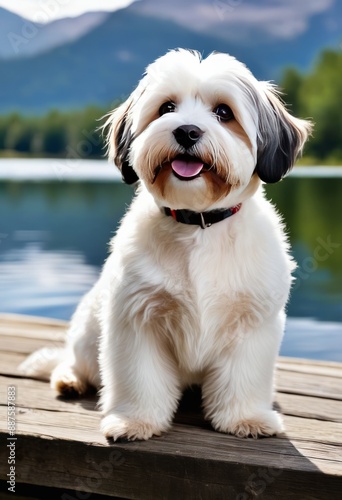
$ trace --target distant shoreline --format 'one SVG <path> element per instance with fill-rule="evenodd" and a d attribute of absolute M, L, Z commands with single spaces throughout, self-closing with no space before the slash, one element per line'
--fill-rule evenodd
<path fill-rule="evenodd" d="M 31 180 L 38 181 L 121 181 L 121 176 L 119 170 L 111 163 L 104 159 L 76 159 L 54 158 L 0 158 L 0 180 L 17 181 Z M 317 177 L 321 178 L 332 177 L 342 177 L 342 166 L 296 166 L 289 175 L 292 177 Z"/>
<path fill-rule="evenodd" d="M 19 152 L 15 150 L 4 149 L 0 149 L 0 160 L 5 159 L 34 159 L 63 160 L 67 161 L 74 160 L 84 160 L 88 161 L 97 160 L 106 160 L 105 153 L 98 155 L 94 154 L 87 157 L 81 156 L 78 158 L 74 156 L 71 158 L 64 154 L 57 154 L 37 153 Z M 336 161 L 332 161 L 326 162 L 323 160 L 309 156 L 303 156 L 297 160 L 296 165 L 300 167 L 307 167 L 311 168 L 316 167 L 324 168 L 331 167 L 340 167 L 342 166 L 341 162 Z"/>
<path fill-rule="evenodd" d="M 118 169 L 112 164 L 104 159 L 87 160 L 83 159 L 48 158 L 0 158 L 0 181 L 65 181 L 121 181 L 121 175 Z"/>

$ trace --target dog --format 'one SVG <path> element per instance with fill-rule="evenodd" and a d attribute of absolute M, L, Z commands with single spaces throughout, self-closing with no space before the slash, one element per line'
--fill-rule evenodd
<path fill-rule="evenodd" d="M 285 312 L 295 264 L 289 254 L 289 247 L 280 217 L 264 195 L 262 183 L 277 183 L 289 172 L 312 130 L 311 122 L 293 117 L 285 108 L 274 85 L 256 79 L 244 64 L 227 54 L 214 53 L 203 59 L 197 51 L 178 49 L 170 51 L 148 66 L 142 79 L 128 99 L 108 116 L 105 124 L 109 153 L 127 183 L 136 185 L 136 195 L 110 245 L 110 253 L 98 281 L 81 302 L 72 319 L 65 347 L 51 351 L 41 350 L 31 355 L 21 366 L 21 371 L 30 376 L 51 379 L 51 385 L 61 395 L 82 395 L 92 386 L 100 391 L 100 405 L 103 415 L 101 427 L 106 437 L 113 439 L 144 440 L 168 430 L 184 389 L 194 384 L 201 386 L 204 416 L 217 431 L 243 437 L 271 436 L 283 432 L 282 417 L 272 409 L 274 369 L 284 330 Z"/>

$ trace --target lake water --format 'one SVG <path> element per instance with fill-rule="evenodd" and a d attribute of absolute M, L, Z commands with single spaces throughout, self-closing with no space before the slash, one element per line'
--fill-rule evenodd
<path fill-rule="evenodd" d="M 132 197 L 132 189 L 121 183 L 115 169 L 103 161 L 23 160 L 2 160 L 0 162 L 0 312 L 19 313 L 66 319 L 70 318 L 81 297 L 95 282 L 107 253 L 107 244 Z M 288 319 L 281 354 L 291 356 L 342 361 L 342 168 L 313 169 L 296 169 L 285 181 L 267 187 L 267 194 L 283 215 L 290 238 L 294 256 L 298 264 L 297 277 L 288 307 Z"/>

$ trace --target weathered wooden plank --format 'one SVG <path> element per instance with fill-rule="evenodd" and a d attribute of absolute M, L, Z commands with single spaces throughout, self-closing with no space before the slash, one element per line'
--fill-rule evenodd
<path fill-rule="evenodd" d="M 276 406 L 279 411 L 284 414 L 327 421 L 342 422 L 342 402 L 335 400 L 304 395 L 290 394 L 278 392 L 276 395 Z"/>
<path fill-rule="evenodd" d="M 234 461 L 227 455 L 224 460 L 218 460 L 214 454 L 209 458 L 203 457 L 203 447 L 194 454 L 182 433 L 178 436 L 182 442 L 174 443 L 178 435 L 174 432 L 168 435 L 172 437 L 173 453 L 164 453 L 165 444 L 161 438 L 142 443 L 123 443 L 110 446 L 88 445 L 84 443 L 64 440 L 38 439 L 23 435 L 17 440 L 17 478 L 19 482 L 57 487 L 62 485 L 66 488 L 84 491 L 95 491 L 112 496 L 121 496 L 134 499 L 172 499 L 176 498 L 199 499 L 236 499 L 253 498 L 252 491 L 267 499 L 327 499 L 338 498 L 341 484 L 340 478 L 329 474 L 322 474 L 317 466 L 299 454 L 293 456 L 293 462 L 301 462 L 301 474 L 296 468 L 285 465 L 283 456 L 275 453 L 270 467 L 259 463 L 262 457 L 249 456 L 248 463 L 242 460 Z M 164 445 L 161 453 L 156 453 L 152 448 L 155 444 Z M 230 441 L 237 439 L 227 436 Z M 216 452 L 214 445 L 210 451 Z M 292 444 L 288 442 L 288 446 L 293 448 Z M 0 465 L 1 473 L 4 465 Z"/>
<path fill-rule="evenodd" d="M 292 432 L 294 427 L 299 423 L 293 422 L 291 426 L 286 421 L 291 439 L 283 437 L 262 440 L 240 439 L 233 436 L 218 433 L 210 429 L 189 426 L 184 424 L 174 424 L 168 433 L 159 438 L 155 438 L 145 443 L 135 443 L 142 449 L 158 454 L 197 457 L 201 455 L 202 459 L 246 464 L 255 463 L 262 467 L 272 467 L 275 461 L 281 460 L 283 467 L 297 470 L 299 474 L 304 470 L 310 470 L 313 465 L 326 474 L 341 475 L 341 457 L 339 451 L 334 443 L 321 442 L 320 438 L 325 439 L 322 434 L 314 440 L 310 440 L 310 429 L 304 434 L 304 426 L 297 427 L 296 432 Z M 80 442 L 98 446 L 109 446 L 99 430 L 99 415 L 68 413 L 57 414 L 54 412 L 42 410 L 28 410 L 18 413 L 17 422 L 19 440 L 21 436 L 28 435 L 36 439 L 60 439 L 73 442 Z M 311 430 L 317 431 L 317 425 L 311 424 Z"/>
<path fill-rule="evenodd" d="M 89 500 L 108 500 L 108 496 L 101 495 L 94 493 L 83 493 L 66 489 L 60 489 L 62 484 L 60 484 L 60 488 L 55 488 L 24 484 L 16 484 L 15 494 L 12 492 L 5 492 L 9 486 L 1 480 L 0 482 L 1 500 L 13 500 L 14 496 L 16 500 Z M 125 499 L 117 497 L 111 497 L 112 500 L 125 500 Z"/>
<path fill-rule="evenodd" d="M 1 379 L 0 399 L 5 402 L 7 391 L 7 385 L 16 385 L 17 423 L 19 432 L 38 436 L 43 435 L 53 438 L 74 440 L 105 445 L 106 441 L 99 431 L 100 414 L 96 410 L 96 397 L 72 400 L 62 400 L 53 396 L 53 392 L 48 392 L 46 383 L 39 381 L 20 379 L 13 379 L 5 377 Z M 231 454 L 234 449 L 236 453 L 236 461 L 241 460 L 240 454 L 244 451 L 247 443 L 252 442 L 252 448 L 247 444 L 248 455 L 251 456 L 252 450 L 265 456 L 265 453 L 270 453 L 273 460 L 275 443 L 278 452 L 284 453 L 281 441 L 287 437 L 274 439 L 252 440 L 243 440 L 217 433 L 213 431 L 200 414 L 193 418 L 192 413 L 188 419 L 185 412 L 180 419 L 176 419 L 179 423 L 173 425 L 173 430 L 178 429 L 178 433 L 188 433 L 187 440 L 191 434 L 192 446 L 198 445 L 199 450 L 206 446 L 210 451 L 209 458 L 214 453 L 219 453 L 218 459 L 224 459 L 227 452 Z M 288 438 L 300 441 L 309 442 L 317 449 L 316 443 L 325 444 L 324 453 L 319 457 L 324 460 L 327 456 L 329 446 L 334 456 L 336 446 L 342 439 L 342 423 L 325 422 L 323 427 L 320 421 L 313 419 L 305 419 L 297 417 L 286 416 L 284 417 Z M 164 443 L 168 441 L 167 433 L 163 438 Z M 229 447 L 225 449 L 229 438 Z M 232 446 L 231 439 L 235 440 Z M 179 429 L 188 429 L 184 431 Z"/>
<path fill-rule="evenodd" d="M 20 353 L 6 352 L 0 351 L 0 374 L 3 375 L 15 376 L 20 375 L 18 370 L 18 366 L 19 366 L 21 362 L 25 360 L 28 355 L 24 353 Z"/>
<path fill-rule="evenodd" d="M 65 330 L 61 328 L 55 328 L 51 330 L 49 327 L 34 328 L 28 328 L 24 325 L 18 325 L 2 326 L 0 323 L 0 336 L 5 342 L 7 338 L 15 337 L 19 337 L 25 339 L 36 339 L 43 340 L 48 343 L 56 341 L 63 342 L 65 339 Z"/>
<path fill-rule="evenodd" d="M 285 415 L 284 420 L 286 432 L 285 435 L 292 439 L 299 439 L 311 441 L 313 443 L 318 442 L 331 444 L 337 446 L 342 442 L 342 424 L 334 422 L 325 422 L 322 426 L 322 421 L 306 418 L 297 417 Z"/>
<path fill-rule="evenodd" d="M 279 357 L 277 361 L 277 366 L 278 370 L 283 371 L 281 370 L 291 371 L 299 373 L 317 374 L 323 376 L 332 376 L 342 378 L 342 367 L 341 363 L 326 361 L 308 360 L 297 358 L 283 357 Z"/>
<path fill-rule="evenodd" d="M 341 379 L 330 376 L 321 376 L 316 374 L 298 373 L 284 370 L 284 371 L 276 371 L 276 386 L 278 391 L 295 394 L 299 394 L 331 399 L 342 400 L 342 386 Z"/>
<path fill-rule="evenodd" d="M 65 328 L 69 325 L 68 321 L 61 320 L 53 318 L 47 318 L 43 317 L 20 314 L 0 313 L 0 324 L 3 325 L 25 325 L 28 327 L 35 329 L 44 328 L 48 327 L 52 329 L 57 328 Z"/>
<path fill-rule="evenodd" d="M 85 399 L 65 400 L 56 397 L 55 392 L 49 388 L 46 382 L 29 379 L 18 380 L 17 378 L 9 377 L 0 377 L 0 398 L 5 398 L 5 386 L 14 384 L 21 395 L 17 404 L 25 408 L 38 409 L 48 408 L 52 410 L 70 412 L 75 412 L 79 411 L 79 407 L 85 408 L 91 411 L 95 411 L 97 402 L 96 395 Z M 333 422 L 342 422 L 342 403 L 338 401 L 283 393 L 277 393 L 276 398 L 277 406 L 279 410 L 283 414 L 319 420 L 325 420 Z M 186 422 L 190 424 L 193 420 L 194 425 L 199 425 L 200 416 L 186 411 L 187 417 Z M 197 402 L 196 413 L 200 411 L 200 402 Z M 181 421 L 182 416 L 177 420 Z"/>
<path fill-rule="evenodd" d="M 16 386 L 16 407 L 32 410 L 37 409 L 47 409 L 50 411 L 63 412 L 67 413 L 72 412 L 80 413 L 97 412 L 97 405 L 98 399 L 96 395 L 91 395 L 86 398 L 64 399 L 57 396 L 56 392 L 51 389 L 48 383 L 39 380 L 9 377 L 0 377 L 0 402 L 6 401 L 7 395 L 7 386 Z"/>
<path fill-rule="evenodd" d="M 79 490 L 132 499 L 172 499 L 170 498 L 248 500 L 258 497 L 264 499 L 331 500 L 339 497 L 342 486 L 342 459 L 339 447 L 342 439 L 341 410 L 341 364 L 279 358 L 277 380 L 279 392 L 276 396 L 276 405 L 285 416 L 286 434 L 282 437 L 255 440 L 238 438 L 213 431 L 200 413 L 198 401 L 182 405 L 169 432 L 145 442 L 109 444 L 99 431 L 100 414 L 96 410 L 96 396 L 75 400 L 63 400 L 55 396 L 48 383 L 17 377 L 16 365 L 31 351 L 42 346 L 60 345 L 67 325 L 28 318 L 0 318 L 0 334 L 1 340 L 0 371 L 7 376 L 0 378 L 0 397 L 2 413 L 6 411 L 7 385 L 15 385 L 17 390 L 17 439 L 16 443 L 18 482 L 74 490 L 74 498 L 80 498 Z M 6 473 L 6 448 L 0 447 L 0 469 L 2 479 Z M 0 438 L 7 438 L 5 419 L 0 419 Z M 70 499 L 70 491 L 56 490 L 58 498 Z"/>
<path fill-rule="evenodd" d="M 149 442 L 152 450 L 156 453 L 197 456 L 201 454 L 206 459 L 214 458 L 223 461 L 228 459 L 233 462 L 248 463 L 252 460 L 262 466 L 271 467 L 277 455 L 281 456 L 284 466 L 297 469 L 299 473 L 309 463 L 315 465 L 328 474 L 341 474 L 341 456 L 337 447 L 341 441 L 338 437 L 342 431 L 330 425 L 332 436 L 327 438 L 326 432 L 320 428 L 316 421 L 299 422 L 288 416 L 285 420 L 287 431 L 285 437 L 271 438 L 264 440 L 241 439 L 218 433 L 211 429 L 174 423 L 170 431 L 159 438 L 155 438 Z M 19 409 L 17 417 L 18 433 L 38 438 L 44 437 L 106 446 L 107 442 L 99 431 L 100 413 L 78 413 L 56 412 L 37 409 L 33 410 L 27 410 Z M 305 456 L 306 462 L 298 457 L 299 452 Z M 312 433 L 317 433 L 313 440 Z M 145 448 L 150 449 L 146 443 Z"/>
<path fill-rule="evenodd" d="M 50 342 L 47 342 L 46 339 L 41 339 L 25 337 L 13 335 L 13 336 L 2 337 L 2 341 L 1 350 L 3 353 L 10 352 L 23 353 L 27 355 L 36 350 L 46 346 L 49 347 L 59 346 L 63 345 L 63 342 L 55 340 L 51 340 Z"/>

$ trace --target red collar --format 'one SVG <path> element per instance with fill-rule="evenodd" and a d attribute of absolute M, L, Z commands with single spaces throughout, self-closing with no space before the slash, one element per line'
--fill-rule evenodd
<path fill-rule="evenodd" d="M 204 229 L 233 215 L 239 211 L 242 205 L 242 203 L 237 204 L 237 205 L 227 209 L 221 209 L 205 212 L 195 212 L 190 210 L 184 209 L 175 210 L 165 207 L 162 210 L 165 215 L 170 216 L 176 221 L 184 224 L 197 225 Z"/>

